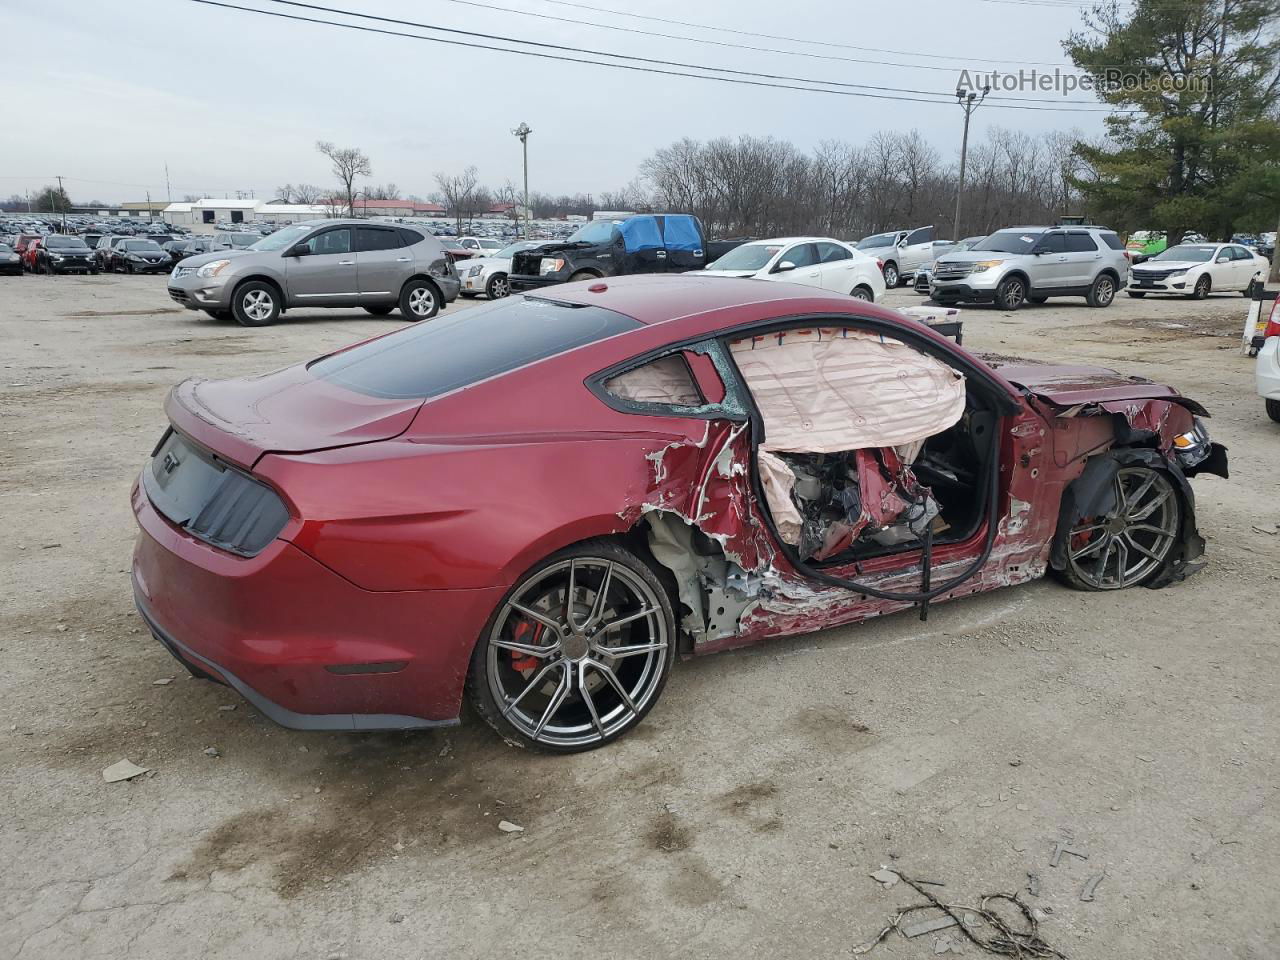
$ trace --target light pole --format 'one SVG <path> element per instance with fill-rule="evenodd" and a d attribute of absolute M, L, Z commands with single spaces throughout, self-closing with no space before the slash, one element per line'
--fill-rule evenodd
<path fill-rule="evenodd" d="M 953 233 L 953 239 L 957 241 L 961 239 L 960 230 L 961 208 L 965 179 L 967 155 L 967 144 L 970 120 L 971 115 L 984 100 L 986 96 L 990 91 L 990 86 L 985 86 L 980 95 L 973 91 L 967 92 L 961 88 L 956 90 L 957 101 L 964 112 L 964 123 L 958 188 L 957 193 L 955 219 Z"/>
<path fill-rule="evenodd" d="M 525 230 L 524 239 L 529 239 L 530 230 L 529 217 L 528 167 L 527 138 L 534 131 L 523 121 L 519 126 L 511 131 L 513 135 L 521 140 L 523 155 L 523 178 L 524 190 L 523 190 Z"/>

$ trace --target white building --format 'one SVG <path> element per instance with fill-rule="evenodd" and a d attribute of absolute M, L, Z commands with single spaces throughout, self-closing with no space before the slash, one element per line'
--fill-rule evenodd
<path fill-rule="evenodd" d="M 212 232 L 218 223 L 239 224 L 257 220 L 272 223 L 296 222 L 304 220 L 320 219 L 330 216 L 330 208 L 324 205 L 274 203 L 262 200 L 206 198 L 197 201 L 167 204 L 162 213 L 165 222 L 178 226 L 187 226 L 199 232 Z"/>

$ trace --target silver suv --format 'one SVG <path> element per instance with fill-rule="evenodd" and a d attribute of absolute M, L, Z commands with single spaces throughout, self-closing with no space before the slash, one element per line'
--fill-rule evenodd
<path fill-rule="evenodd" d="M 412 227 L 359 220 L 319 220 L 288 227 L 263 237 L 245 249 L 223 250 L 187 258 L 173 269 L 167 286 L 171 298 L 191 310 L 202 310 L 218 319 L 233 318 L 246 327 L 273 323 L 287 308 L 316 307 L 361 307 L 373 315 L 385 315 L 398 307 L 406 320 L 427 320 L 458 296 L 459 281 L 441 244 L 434 236 Z"/>
<path fill-rule="evenodd" d="M 1038 227 L 1006 228 L 989 235 L 967 251 L 943 254 L 938 260 L 930 278 L 930 295 L 935 302 L 946 305 L 961 302 L 990 302 L 1005 310 L 1016 310 L 1026 302 L 1041 304 L 1052 296 L 1081 296 L 1093 307 L 1108 307 L 1126 280 L 1129 264 L 1122 244 L 1115 232 L 1103 227 Z"/>

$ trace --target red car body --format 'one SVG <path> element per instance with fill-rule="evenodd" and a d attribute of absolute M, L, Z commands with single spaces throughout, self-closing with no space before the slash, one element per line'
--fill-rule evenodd
<path fill-rule="evenodd" d="M 865 302 L 792 285 L 685 275 L 638 277 L 556 287 L 554 302 L 603 308 L 637 321 L 621 332 L 432 397 L 371 396 L 318 374 L 334 357 L 255 378 L 183 382 L 170 392 L 165 411 L 183 446 L 176 455 L 162 444 L 131 495 L 140 530 L 132 567 L 137 604 L 158 638 L 194 672 L 230 684 L 274 719 L 288 726 L 327 729 L 407 728 L 456 723 L 476 641 L 512 585 L 544 558 L 594 537 L 626 541 L 655 510 L 693 526 L 720 545 L 729 563 L 761 588 L 736 620 L 682 639 L 682 653 L 705 653 L 844 624 L 915 606 L 918 602 L 860 595 L 841 584 L 855 581 L 883 592 L 918 590 L 924 557 L 918 548 L 812 572 L 780 544 L 759 493 L 752 438 L 760 429 L 732 369 L 698 346 L 809 323 L 839 323 L 889 334 L 953 364 L 999 409 L 991 512 L 964 541 L 934 545 L 930 560 L 934 585 L 976 564 L 972 575 L 930 602 L 1033 580 L 1049 569 L 1065 498 L 1090 461 L 1115 451 L 1174 472 L 1188 511 L 1177 554 L 1161 583 L 1190 571 L 1201 549 L 1184 474 L 1226 471 L 1223 450 L 1204 439 L 1201 464 L 1180 467 L 1174 439 L 1196 429 L 1199 406 L 1167 386 L 1091 367 L 1014 364 L 995 368 L 912 320 Z M 177 467 L 192 451 L 275 492 L 288 511 L 277 532 L 251 556 L 230 551 L 158 511 L 149 477 Z M 641 411 L 611 401 L 599 387 L 604 372 L 681 344 L 707 403 L 697 410 Z M 397 349 L 421 324 L 347 350 Z"/>
<path fill-rule="evenodd" d="M 23 271 L 34 272 L 37 253 L 43 238 L 39 235 L 32 235 L 22 234 L 17 237 L 13 249 L 20 255 Z"/>

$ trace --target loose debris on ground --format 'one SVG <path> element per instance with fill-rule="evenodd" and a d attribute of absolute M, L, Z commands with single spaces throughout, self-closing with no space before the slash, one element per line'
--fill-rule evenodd
<path fill-rule="evenodd" d="M 854 956 L 869 953 L 895 930 L 908 939 L 956 926 L 968 941 L 987 953 L 1018 958 L 1057 958 L 1065 960 L 1065 955 L 1049 945 L 1040 937 L 1036 912 L 1015 893 L 995 893 L 983 895 L 976 906 L 943 902 L 926 889 L 925 885 L 942 886 L 937 883 L 912 879 L 898 869 L 882 868 L 871 875 L 887 889 L 898 881 L 888 882 L 887 874 L 892 874 L 927 900 L 900 909 L 871 941 L 852 950 Z M 904 926 L 905 919 L 923 911 L 937 911 L 938 915 Z M 956 948 L 956 943 L 934 940 L 935 953 Z M 1010 905 L 1021 915 L 1021 920 L 1011 920 L 996 909 L 1004 904 L 1004 914 L 1010 913 Z"/>

